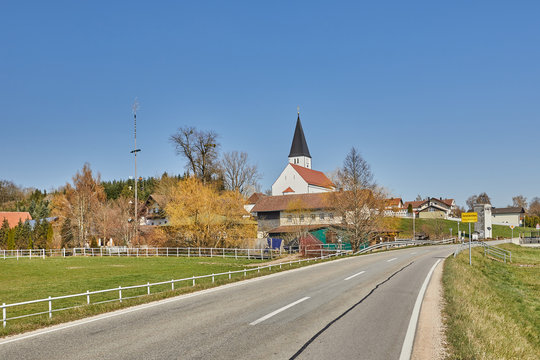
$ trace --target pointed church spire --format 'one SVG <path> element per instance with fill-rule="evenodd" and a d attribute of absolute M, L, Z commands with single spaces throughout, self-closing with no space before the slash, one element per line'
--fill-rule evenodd
<path fill-rule="evenodd" d="M 298 110 L 298 116 L 295 130 L 293 139 L 289 156 L 289 158 L 303 156 L 311 158 L 306 140 L 304 134 L 299 115 L 299 108 Z"/>

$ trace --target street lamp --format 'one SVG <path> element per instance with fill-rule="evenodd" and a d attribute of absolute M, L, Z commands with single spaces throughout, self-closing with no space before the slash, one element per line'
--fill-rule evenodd
<path fill-rule="evenodd" d="M 141 151 L 140 149 L 137 149 L 136 134 L 136 115 L 139 105 L 139 104 L 136 98 L 132 107 L 134 119 L 134 149 L 130 153 L 134 154 L 134 171 L 135 189 L 134 194 L 135 202 L 134 206 L 135 236 L 135 243 L 138 243 L 138 195 L 137 190 L 138 186 L 137 181 L 138 180 L 137 175 L 137 153 Z"/>

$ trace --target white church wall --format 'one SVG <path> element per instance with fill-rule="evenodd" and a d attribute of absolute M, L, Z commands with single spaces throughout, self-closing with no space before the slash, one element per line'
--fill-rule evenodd
<path fill-rule="evenodd" d="M 311 158 L 304 156 L 298 156 L 294 157 L 289 157 L 289 163 L 295 164 L 306 168 L 311 169 Z"/>
<path fill-rule="evenodd" d="M 283 195 L 283 191 L 289 187 L 291 187 L 295 192 L 290 194 L 301 194 L 308 193 L 308 184 L 293 168 L 289 163 L 285 168 L 281 174 L 272 186 L 272 196 Z"/>

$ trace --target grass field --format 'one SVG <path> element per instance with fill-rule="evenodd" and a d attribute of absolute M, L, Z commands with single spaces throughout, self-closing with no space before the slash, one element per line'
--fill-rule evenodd
<path fill-rule="evenodd" d="M 456 258 L 451 257 L 446 260 L 443 275 L 443 281 L 445 293 L 445 317 L 448 345 L 451 359 L 539 359 L 540 349 L 540 248 L 523 248 L 511 244 L 499 245 L 512 252 L 513 263 L 506 264 L 484 257 L 482 248 L 473 248 L 473 266 L 468 265 L 468 252 L 464 251 Z"/>
<path fill-rule="evenodd" d="M 416 233 L 424 232 L 427 233 L 439 233 L 445 237 L 450 237 L 448 236 L 456 237 L 458 233 L 458 222 L 450 220 L 440 219 L 441 220 L 427 219 L 415 219 L 415 223 Z M 401 218 L 398 224 L 398 228 L 401 232 L 399 236 L 403 238 L 408 238 L 412 237 L 412 219 L 405 219 Z M 493 238 L 510 238 L 512 235 L 512 230 L 509 226 L 499 225 L 493 225 Z M 526 232 L 528 235 L 531 231 L 536 234 L 537 230 L 533 228 L 522 228 L 515 228 L 513 233 L 514 237 L 518 236 L 519 232 Z M 464 223 L 459 223 L 459 230 L 465 231 L 467 238 L 468 236 L 468 224 Z M 474 224 L 471 224 L 471 230 L 474 231 Z"/>
<path fill-rule="evenodd" d="M 164 257 L 142 258 L 128 258 L 106 257 L 101 258 L 83 257 L 6 260 L 0 261 L 0 303 L 11 303 L 84 292 L 98 290 L 150 283 L 210 274 L 238 270 L 251 267 L 262 262 L 257 260 L 222 258 L 168 258 Z M 152 295 L 125 300 L 121 303 L 117 301 L 82 307 L 54 313 L 51 320 L 45 315 L 35 316 L 9 321 L 5 330 L 0 325 L 0 335 L 7 335 L 80 318 L 137 304 L 197 290 L 245 278 L 240 273 L 229 280 L 227 276 L 217 277 L 214 285 L 209 278 L 198 280 L 194 288 L 191 282 L 177 283 L 173 292 L 170 284 L 151 287 Z M 48 303 L 41 303 L 14 308 L 9 308 L 7 316 L 12 317 L 31 312 L 47 311 Z M 86 297 L 72 299 L 53 301 L 54 309 L 86 304 Z M 118 292 L 104 294 L 92 295 L 91 302 L 106 301 L 118 298 Z M 141 289 L 123 290 L 122 298 L 146 294 L 146 288 Z M 267 269 L 260 272 L 247 272 L 247 278 L 270 273 Z"/>

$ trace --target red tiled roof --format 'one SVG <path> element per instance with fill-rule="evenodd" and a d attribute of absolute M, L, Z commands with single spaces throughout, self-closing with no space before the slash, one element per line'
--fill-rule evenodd
<path fill-rule="evenodd" d="M 400 198 L 391 198 L 386 200 L 386 206 L 391 207 L 395 207 L 399 206 L 400 202 L 402 202 L 402 199 Z"/>
<path fill-rule="evenodd" d="M 246 203 L 249 204 L 256 204 L 259 200 L 260 199 L 265 196 L 267 196 L 262 193 L 258 192 L 254 193 L 248 198 L 248 199 Z"/>
<path fill-rule="evenodd" d="M 282 192 L 284 193 L 294 193 L 295 191 L 290 187 L 289 187 Z"/>
<path fill-rule="evenodd" d="M 287 209 L 290 203 L 297 202 L 305 209 L 324 209 L 330 207 L 329 193 L 313 193 L 309 194 L 294 194 L 288 195 L 266 196 L 260 199 L 256 204 L 252 210 L 252 212 L 282 211 Z"/>
<path fill-rule="evenodd" d="M 331 188 L 336 187 L 328 178 L 325 174 L 319 171 L 314 170 L 310 169 L 291 163 L 291 165 L 296 171 L 308 184 L 327 188 Z"/>
<path fill-rule="evenodd" d="M 29 212 L 0 212 L 0 227 L 3 222 L 5 217 L 8 221 L 10 229 L 11 228 L 13 228 L 18 225 L 20 219 L 23 223 L 27 220 L 32 220 L 32 218 Z"/>
<path fill-rule="evenodd" d="M 413 208 L 413 209 L 418 208 L 424 203 L 428 200 L 421 200 L 419 201 L 408 201 L 404 203 L 404 208 L 408 208 L 409 204 L 411 204 Z"/>

